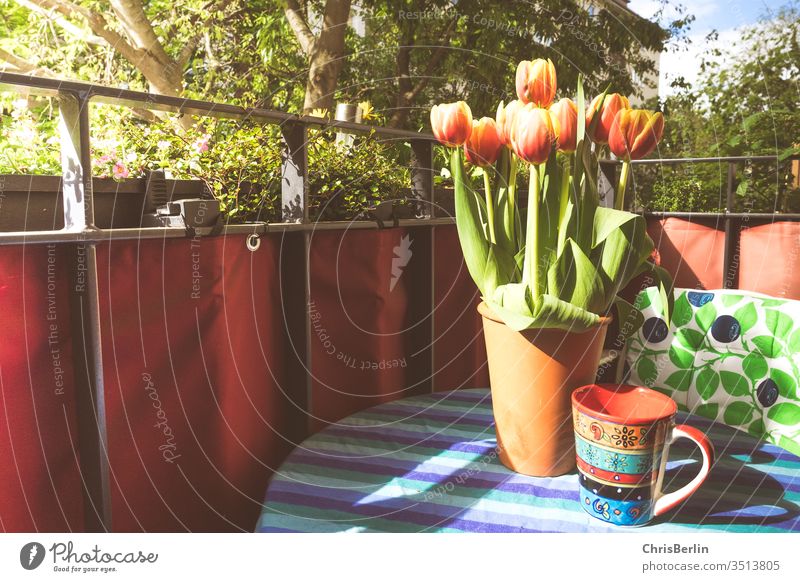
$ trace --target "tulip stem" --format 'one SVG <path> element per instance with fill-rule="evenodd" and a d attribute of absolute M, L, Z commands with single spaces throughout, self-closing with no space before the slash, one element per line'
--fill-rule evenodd
<path fill-rule="evenodd" d="M 489 239 L 492 244 L 496 244 L 495 224 L 493 199 L 491 189 L 491 180 L 489 174 L 489 167 L 484 167 L 483 170 L 484 183 L 486 206 Z"/>
<path fill-rule="evenodd" d="M 525 265 L 529 287 L 534 298 L 540 297 L 540 279 L 539 273 L 540 247 L 539 242 L 540 194 L 539 173 L 536 164 L 530 164 L 528 207 Z"/>
<path fill-rule="evenodd" d="M 561 186 L 558 223 L 557 250 L 556 256 L 560 255 L 566 243 L 567 233 L 567 212 L 569 201 L 572 154 L 566 154 L 566 158 L 562 167 Z"/>
<path fill-rule="evenodd" d="M 622 167 L 614 203 L 615 209 L 620 210 L 624 210 L 624 200 L 626 188 L 630 170 L 630 161 L 623 161 Z"/>
<path fill-rule="evenodd" d="M 512 232 L 516 238 L 517 227 L 516 220 L 516 201 L 517 169 L 517 159 L 515 154 L 511 151 L 509 151 L 510 157 L 510 168 L 508 180 L 508 202 L 509 206 Z"/>

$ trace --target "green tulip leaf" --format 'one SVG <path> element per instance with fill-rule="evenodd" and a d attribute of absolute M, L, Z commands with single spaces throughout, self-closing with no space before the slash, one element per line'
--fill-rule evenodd
<path fill-rule="evenodd" d="M 483 280 L 489 254 L 489 243 L 486 238 L 481 219 L 478 202 L 470 186 L 465 182 L 462 156 L 460 148 L 454 148 L 451 155 L 451 173 L 453 178 L 456 216 L 456 224 L 464 258 L 468 271 L 481 292 L 485 294 Z"/>
<path fill-rule="evenodd" d="M 529 328 L 535 322 L 530 306 L 529 291 L 526 285 L 521 283 L 513 283 L 500 286 L 496 288 L 491 299 L 484 296 L 484 300 L 492 311 L 506 323 L 512 330 L 519 331 Z"/>
<path fill-rule="evenodd" d="M 605 307 L 605 292 L 602 279 L 599 275 L 596 267 L 580 248 L 574 240 L 568 239 L 562 254 L 550 268 L 548 274 L 548 293 L 583 309 L 594 312 L 603 312 Z"/>
<path fill-rule="evenodd" d="M 504 249 L 497 245 L 489 244 L 489 251 L 483 277 L 484 285 L 484 292 L 488 295 L 492 295 L 497 287 L 513 279 L 516 269 L 516 265 L 513 257 Z"/>
<path fill-rule="evenodd" d="M 769 376 L 775 383 L 781 396 L 790 400 L 796 400 L 798 399 L 796 387 L 796 381 L 793 376 L 779 369 L 774 368 L 770 370 Z"/>
<path fill-rule="evenodd" d="M 543 294 L 539 300 L 534 302 L 534 328 L 556 328 L 579 333 L 590 330 L 600 322 L 600 317 L 596 314 L 571 304 L 548 294 Z"/>
<path fill-rule="evenodd" d="M 765 357 L 772 358 L 780 357 L 781 351 L 780 343 L 775 340 L 772 336 L 758 336 L 752 339 L 752 342 Z"/>
<path fill-rule="evenodd" d="M 736 401 L 726 406 L 724 413 L 724 422 L 729 425 L 736 426 L 742 426 L 749 423 L 752 420 L 754 411 L 752 404 L 740 401 Z"/>
<path fill-rule="evenodd" d="M 740 324 L 742 334 L 746 333 L 756 323 L 758 318 L 755 306 L 752 302 L 748 302 L 747 304 L 741 307 L 734 312 L 733 316 Z"/>
<path fill-rule="evenodd" d="M 600 259 L 601 270 L 607 279 L 607 291 L 614 295 L 629 282 L 639 270 L 641 265 L 649 256 L 653 249 L 652 242 L 646 232 L 646 223 L 642 216 L 636 216 L 632 219 L 608 233 L 603 240 L 602 251 Z"/>
<path fill-rule="evenodd" d="M 622 211 L 611 208 L 602 207 L 598 207 L 594 216 L 592 244 L 592 248 L 595 248 L 605 241 L 610 234 L 637 217 L 637 215 L 626 211 Z"/>
<path fill-rule="evenodd" d="M 671 387 L 678 391 L 682 391 L 683 392 L 688 391 L 691 386 L 692 382 L 693 370 L 681 370 L 671 374 L 664 382 L 666 385 Z"/>
<path fill-rule="evenodd" d="M 732 396 L 736 396 L 739 397 L 748 395 L 750 391 L 750 383 L 747 378 L 737 373 L 723 370 L 719 372 L 722 385 L 725 391 Z"/>
<path fill-rule="evenodd" d="M 672 344 L 669 349 L 669 359 L 675 366 L 681 369 L 687 369 L 693 367 L 694 361 L 694 353 L 682 349 Z"/>
<path fill-rule="evenodd" d="M 715 393 L 719 385 L 720 378 L 718 373 L 714 370 L 709 368 L 703 368 L 698 374 L 695 383 L 696 390 L 700 397 L 705 401 L 709 400 Z"/>
<path fill-rule="evenodd" d="M 768 368 L 768 364 L 762 355 L 754 352 L 745 357 L 742 362 L 743 371 L 750 380 L 754 382 L 767 374 Z"/>
<path fill-rule="evenodd" d="M 554 328 L 580 333 L 592 329 L 601 321 L 599 316 L 569 303 L 547 294 L 542 295 L 538 300 L 533 299 L 529 288 L 524 283 L 515 283 L 501 286 L 496 289 L 491 299 L 484 298 L 487 304 L 508 326 L 516 331 L 521 331 L 525 329 Z"/>
<path fill-rule="evenodd" d="M 769 409 L 767 414 L 768 418 L 778 423 L 789 426 L 794 426 L 800 423 L 800 406 L 792 403 L 783 402 L 775 405 Z"/>

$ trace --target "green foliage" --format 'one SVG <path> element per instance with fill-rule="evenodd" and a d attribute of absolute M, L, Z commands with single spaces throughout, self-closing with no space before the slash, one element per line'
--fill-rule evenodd
<path fill-rule="evenodd" d="M 382 201 L 403 199 L 410 184 L 410 178 L 407 166 L 400 164 L 390 148 L 373 135 L 356 138 L 351 149 L 335 142 L 335 138 L 322 132 L 312 132 L 309 143 L 309 211 L 312 219 L 337 220 L 348 220 L 359 216 Z"/>
<path fill-rule="evenodd" d="M 740 36 L 727 47 L 710 49 L 704 54 L 698 82 L 691 85 L 679 78 L 672 85 L 679 90 L 662 104 L 666 121 L 664 137 L 658 154 L 663 158 L 766 155 L 778 155 L 782 162 L 755 162 L 737 165 L 733 187 L 736 194 L 731 212 L 800 212 L 800 193 L 795 184 L 788 155 L 799 152 L 800 116 L 797 106 L 797 80 L 800 75 L 800 3 L 790 0 L 782 8 L 765 14 L 757 24 L 742 29 Z M 637 167 L 635 176 L 638 204 L 648 210 L 707 211 L 726 207 L 727 163 L 689 164 L 676 170 Z M 708 40 L 715 41 L 716 33 Z"/>

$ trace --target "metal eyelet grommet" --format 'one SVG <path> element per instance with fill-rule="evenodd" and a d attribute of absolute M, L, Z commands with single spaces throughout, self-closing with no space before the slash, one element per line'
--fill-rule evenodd
<path fill-rule="evenodd" d="M 260 247 L 261 243 L 261 239 L 260 235 L 256 234 L 247 235 L 246 242 L 247 249 L 253 252 L 257 251 Z"/>

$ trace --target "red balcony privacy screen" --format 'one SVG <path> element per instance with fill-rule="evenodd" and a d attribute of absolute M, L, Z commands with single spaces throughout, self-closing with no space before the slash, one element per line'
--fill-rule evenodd
<path fill-rule="evenodd" d="M 717 226 L 714 221 L 692 221 L 675 218 L 648 220 L 648 231 L 659 252 L 662 266 L 672 274 L 676 286 L 684 288 L 717 289 L 723 287 L 724 230 L 721 223 Z"/>
<path fill-rule="evenodd" d="M 740 243 L 740 265 L 739 288 L 767 294 L 776 297 L 799 300 L 800 298 L 800 226 L 798 222 L 776 222 L 742 229 Z"/>
<path fill-rule="evenodd" d="M 277 245 L 268 237 L 257 252 L 247 251 L 244 237 L 221 237 L 208 239 L 129 241 L 100 246 L 98 255 L 104 346 L 104 356 L 113 496 L 113 519 L 115 531 L 226 531 L 253 528 L 269 476 L 293 445 L 284 438 L 299 416 L 285 395 L 283 328 L 279 294 L 274 275 L 277 271 Z"/>
<path fill-rule="evenodd" d="M 3 331 L 0 343 L 0 531 L 80 531 L 84 528 L 82 490 L 77 447 L 77 429 L 74 398 L 68 289 L 67 258 L 62 249 L 49 245 L 0 247 L 0 323 Z"/>

